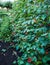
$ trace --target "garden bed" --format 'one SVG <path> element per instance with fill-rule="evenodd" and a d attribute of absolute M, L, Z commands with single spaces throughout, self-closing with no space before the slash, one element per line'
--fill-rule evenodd
<path fill-rule="evenodd" d="M 1 41 L 3 42 L 0 41 L 0 65 L 6 65 L 4 64 L 9 65 L 50 65 L 50 5 L 46 3 L 45 4 L 46 0 L 42 1 L 44 0 L 34 0 L 36 1 L 32 0 L 18 0 L 18 2 L 15 1 L 12 6 L 12 8 L 10 11 L 9 8 L 3 11 L 3 10 L 4 9 L 0 10 L 0 40 L 3 40 Z"/>

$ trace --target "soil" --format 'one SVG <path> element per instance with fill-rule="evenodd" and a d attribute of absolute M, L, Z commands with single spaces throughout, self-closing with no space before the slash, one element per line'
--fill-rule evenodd
<path fill-rule="evenodd" d="M 10 44 L 11 43 L 8 43 L 0 42 L 0 65 L 19 65 L 17 63 L 17 57 L 22 55 L 22 52 L 19 52 L 19 50 L 17 50 L 14 48 L 9 48 Z M 16 61 L 16 63 L 13 64 L 14 61 Z"/>

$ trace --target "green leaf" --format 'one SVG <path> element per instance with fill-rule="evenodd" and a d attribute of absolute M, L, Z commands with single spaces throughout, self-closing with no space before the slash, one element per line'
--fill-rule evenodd
<path fill-rule="evenodd" d="M 50 33 L 48 33 L 48 37 L 50 41 Z"/>
<path fill-rule="evenodd" d="M 47 19 L 46 18 L 46 15 L 42 15 L 41 18 L 43 20 Z"/>
<path fill-rule="evenodd" d="M 6 52 L 6 49 L 3 49 L 0 51 L 5 52 Z"/>
<path fill-rule="evenodd" d="M 14 65 L 18 62 L 15 61 L 17 60 L 13 61 L 13 63 Z"/>
<path fill-rule="evenodd" d="M 24 63 L 21 59 L 19 63 L 21 65 Z"/>

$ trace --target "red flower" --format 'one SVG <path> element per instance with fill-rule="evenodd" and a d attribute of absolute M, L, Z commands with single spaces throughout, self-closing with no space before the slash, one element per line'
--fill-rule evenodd
<path fill-rule="evenodd" d="M 10 45 L 14 45 L 13 41 L 12 43 L 11 41 Z"/>
<path fill-rule="evenodd" d="M 25 32 L 26 36 L 28 33 L 29 32 Z"/>
<path fill-rule="evenodd" d="M 12 35 L 17 34 L 14 32 L 12 32 Z"/>
<path fill-rule="evenodd" d="M 32 59 L 30 58 L 29 57 L 27 61 L 30 63 L 31 63 Z"/>
<path fill-rule="evenodd" d="M 47 25 L 50 26 L 50 24 Z"/>
<path fill-rule="evenodd" d="M 48 54 L 48 51 L 46 51 L 46 54 Z"/>
<path fill-rule="evenodd" d="M 42 60 L 42 58 L 39 59 Z"/>
<path fill-rule="evenodd" d="M 35 18 L 34 20 L 35 24 L 37 21 Z"/>
<path fill-rule="evenodd" d="M 48 14 L 48 11 L 46 11 L 46 14 Z"/>

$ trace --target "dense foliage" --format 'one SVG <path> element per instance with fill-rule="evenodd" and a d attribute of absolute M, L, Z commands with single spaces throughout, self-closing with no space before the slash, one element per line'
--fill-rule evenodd
<path fill-rule="evenodd" d="M 48 60 L 49 62 L 49 56 L 48 58 L 49 54 L 48 56 L 49 52 L 47 49 L 44 48 L 48 45 L 49 45 L 50 41 L 49 42 L 50 38 L 50 5 L 49 5 L 43 1 L 41 0 L 42 1 L 37 0 L 39 1 L 28 0 L 24 0 L 26 1 L 22 0 L 21 1 L 19 0 L 18 2 L 13 5 L 13 12 L 14 12 L 12 21 L 12 25 L 15 25 L 11 27 L 14 29 L 12 29 L 14 33 L 13 36 L 14 37 L 13 41 L 17 43 L 18 43 L 19 49 L 20 47 L 22 52 L 23 50 L 23 54 L 22 57 L 18 57 L 18 61 L 19 65 L 34 65 L 32 64 L 37 65 L 41 65 L 43 64 L 48 65 L 46 64 Z"/>
<path fill-rule="evenodd" d="M 0 2 L 0 6 L 3 7 L 12 8 L 12 3 L 10 2 L 6 2 L 4 3 Z"/>
<path fill-rule="evenodd" d="M 8 10 L 0 9 L 0 40 L 4 41 L 7 40 L 7 41 L 11 39 L 10 38 L 9 36 L 11 32 L 9 28 L 10 16 L 9 17 L 10 13 L 8 12 L 6 11 Z"/>
<path fill-rule="evenodd" d="M 50 6 L 47 2 L 46 4 L 46 0 L 36 0 L 38 1 L 34 0 L 36 1 L 32 0 L 18 0 L 16 3 L 15 1 L 12 7 L 13 7 L 10 17 L 9 15 L 9 19 L 5 18 L 8 19 L 6 21 L 4 20 L 6 22 L 1 23 L 1 27 L 0 28 L 1 30 L 0 35 L 0 39 L 6 41 L 13 42 L 17 44 L 15 47 L 16 47 L 16 51 L 17 50 L 20 48 L 23 53 L 24 54 L 20 57 L 18 57 L 18 65 L 42 65 L 43 64 L 48 65 L 50 60 L 49 55 L 50 51 L 49 53 L 49 49 L 50 45 L 49 47 L 50 43 Z"/>

